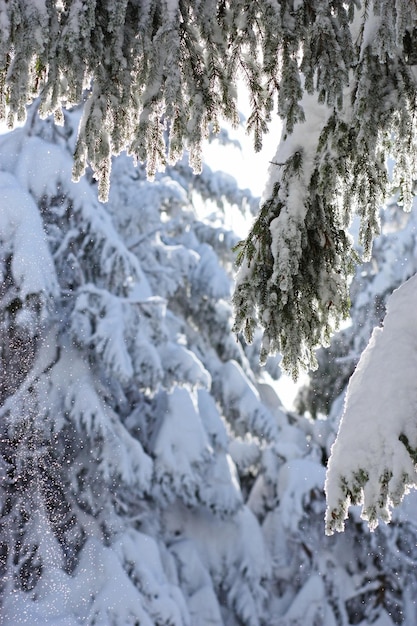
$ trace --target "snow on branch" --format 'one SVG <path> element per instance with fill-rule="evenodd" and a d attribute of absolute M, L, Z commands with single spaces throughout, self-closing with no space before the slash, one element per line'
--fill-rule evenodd
<path fill-rule="evenodd" d="M 330 132 L 332 110 L 317 101 L 317 97 L 304 94 L 302 103 L 306 119 L 295 126 L 291 135 L 284 132 L 275 157 L 271 163 L 269 179 L 259 214 L 247 238 L 236 246 L 238 271 L 233 299 L 235 314 L 234 332 L 243 332 L 246 340 L 251 344 L 257 324 L 263 327 L 261 362 L 265 362 L 269 354 L 283 353 L 281 367 L 296 379 L 300 368 L 316 368 L 314 349 L 319 345 L 327 342 L 331 333 L 349 312 L 348 282 L 356 256 L 350 236 L 344 230 L 344 215 L 341 209 L 342 175 L 340 167 L 332 165 L 333 153 L 330 145 L 323 149 L 323 137 Z M 321 149 L 324 153 L 318 158 Z"/>
<path fill-rule="evenodd" d="M 362 504 L 362 519 L 367 520 L 371 530 L 378 526 L 378 519 L 390 521 L 392 507 L 398 505 L 410 488 L 417 486 L 417 327 L 417 274 L 392 293 L 388 301 L 386 317 L 382 328 L 375 328 L 370 340 L 349 383 L 342 420 L 329 462 L 325 489 L 327 496 L 326 534 L 343 530 L 350 505 Z"/>
<path fill-rule="evenodd" d="M 320 17 L 307 27 L 301 64 L 303 89 L 298 100 L 304 114 L 289 125 L 288 111 L 282 139 L 272 166 L 270 179 L 259 214 L 246 240 L 237 245 L 239 271 L 234 299 L 236 320 L 234 332 L 243 332 L 247 341 L 251 343 L 256 325 L 263 327 L 261 362 L 270 354 L 282 352 L 282 367 L 296 378 L 300 369 L 317 367 L 314 350 L 328 341 L 331 333 L 349 310 L 349 278 L 359 258 L 349 237 L 349 228 L 355 213 L 360 217 L 359 242 L 362 246 L 364 259 L 369 258 L 373 239 L 379 232 L 379 210 L 388 192 L 387 159 L 392 156 L 396 164 L 395 183 L 401 190 L 404 207 L 410 209 L 413 185 L 416 175 L 415 140 L 417 129 L 414 115 L 416 87 L 416 78 L 403 49 L 406 31 L 417 23 L 417 12 L 414 3 L 380 1 L 363 10 L 357 2 L 353 21 L 340 28 L 339 36 L 346 39 L 332 42 L 331 25 L 336 23 L 326 18 L 324 4 L 315 2 Z M 324 41 L 328 56 L 315 74 L 308 65 Z M 330 89 L 320 84 L 326 74 L 335 79 L 334 68 L 338 77 Z M 281 77 L 281 95 L 288 83 L 296 93 L 295 84 Z M 351 52 L 345 58 L 341 50 L 346 46 Z M 345 63 L 351 63 L 347 73 Z"/>
<path fill-rule="evenodd" d="M 58 294 L 58 282 L 51 255 L 47 244 L 45 231 L 35 203 L 27 191 L 21 187 L 17 178 L 6 172 L 0 172 L 0 198 L 2 210 L 0 221 L 1 236 L 0 241 L 5 247 L 4 253 L 4 264 L 10 255 L 11 275 L 19 291 L 19 295 L 22 301 L 27 300 L 29 296 L 37 294 L 41 299 L 43 309 L 47 301 Z M 6 279 L 2 274 L 6 269 L 1 270 L 2 281 Z M 28 241 L 32 242 L 30 246 L 26 245 Z M 3 263 L 3 259 L 0 263 L 0 269 Z"/>

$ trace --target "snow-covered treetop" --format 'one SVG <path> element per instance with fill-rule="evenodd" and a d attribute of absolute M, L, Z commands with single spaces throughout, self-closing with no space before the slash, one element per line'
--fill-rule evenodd
<path fill-rule="evenodd" d="M 221 118 L 238 123 L 236 79 L 243 77 L 249 91 L 253 111 L 246 122 L 258 150 L 277 97 L 278 111 L 285 123 L 280 147 L 271 168 L 271 174 L 260 215 L 239 253 L 242 270 L 236 295 L 236 331 L 243 330 L 250 341 L 255 324 L 265 327 L 262 356 L 281 349 L 284 367 L 296 374 L 299 365 L 314 365 L 313 347 L 325 340 L 348 308 L 346 282 L 356 259 L 346 232 L 355 202 L 362 219 L 362 239 L 366 252 L 378 227 L 377 210 L 387 184 L 385 161 L 389 150 L 395 155 L 405 205 L 409 204 L 415 172 L 415 124 L 414 113 L 416 87 L 414 38 L 417 32 L 417 5 L 409 0 L 281 0 L 254 1 L 242 0 L 122 0 L 116 3 L 111 0 L 25 0 L 0 3 L 0 115 L 13 125 L 15 117 L 23 118 L 26 104 L 39 95 L 41 116 L 53 113 L 58 121 L 62 120 L 62 109 L 86 99 L 75 152 L 74 179 L 78 179 L 90 163 L 98 179 L 100 198 L 107 198 L 112 154 L 126 150 L 136 159 L 146 162 L 149 177 L 167 162 L 175 162 L 187 148 L 195 171 L 201 168 L 201 146 L 210 126 L 217 130 Z"/>

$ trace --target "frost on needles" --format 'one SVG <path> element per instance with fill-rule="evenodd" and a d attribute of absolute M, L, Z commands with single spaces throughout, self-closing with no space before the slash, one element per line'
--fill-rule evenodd
<path fill-rule="evenodd" d="M 194 170 L 201 169 L 201 146 L 210 126 L 217 130 L 221 119 L 238 122 L 236 78 L 239 74 L 246 82 L 253 108 L 246 125 L 259 149 L 276 97 L 279 114 L 284 119 L 284 129 L 260 213 L 246 241 L 240 245 L 238 259 L 241 266 L 235 298 L 236 332 L 243 331 L 250 342 L 256 324 L 265 328 L 261 359 L 278 350 L 284 354 L 283 366 L 296 377 L 299 367 L 315 366 L 313 348 L 325 341 L 348 309 L 347 283 L 356 257 L 346 232 L 355 208 L 362 219 L 361 239 L 366 253 L 378 228 L 377 210 L 387 188 L 385 160 L 390 151 L 396 159 L 405 203 L 409 203 L 415 167 L 413 154 L 415 83 L 413 71 L 413 29 L 417 22 L 417 7 L 406 0 L 351 1 L 277 2 L 154 0 L 143 4 L 135 1 L 27 2 L 5 4 L 1 11 L 0 80 L 0 117 L 8 116 L 9 124 L 25 115 L 25 104 L 39 94 L 41 115 L 54 114 L 58 122 L 62 120 L 62 109 L 82 101 L 85 88 L 90 87 L 79 128 L 73 175 L 77 180 L 90 164 L 99 182 L 99 195 L 104 199 L 108 194 L 112 154 L 126 150 L 136 159 L 147 162 L 148 175 L 152 177 L 157 169 L 177 160 L 187 148 Z"/>
<path fill-rule="evenodd" d="M 269 182 L 265 191 L 259 214 L 246 240 L 238 246 L 238 262 L 240 266 L 234 298 L 236 313 L 235 332 L 243 331 L 249 342 L 257 324 L 265 328 L 261 360 L 271 352 L 282 351 L 284 368 L 296 378 L 300 367 L 316 367 L 314 348 L 327 342 L 330 334 L 349 312 L 348 284 L 359 257 L 348 232 L 355 212 L 360 218 L 359 242 L 365 259 L 369 257 L 373 238 L 379 231 L 378 210 L 388 191 L 387 159 L 390 154 L 395 161 L 394 185 L 401 189 L 404 208 L 410 208 L 415 174 L 415 107 L 416 85 L 414 70 L 408 63 L 403 44 L 411 24 L 417 24 L 417 9 L 413 3 L 378 2 L 357 11 L 346 35 L 351 56 L 337 58 L 337 41 L 327 47 L 328 53 L 314 83 L 307 74 L 303 75 L 304 93 L 300 103 L 304 117 L 293 126 L 286 123 L 277 152 L 270 165 Z M 321 73 L 337 74 L 344 85 L 338 92 L 334 83 L 326 89 L 320 86 Z M 339 28 L 336 19 L 331 19 L 332 29 Z M 318 27 L 316 22 L 310 29 L 315 33 Z"/>
<path fill-rule="evenodd" d="M 280 350 L 284 369 L 296 377 L 300 367 L 316 367 L 314 349 L 325 342 L 349 310 L 348 284 L 358 257 L 348 232 L 354 213 L 360 217 L 359 243 L 365 258 L 369 257 L 373 238 L 379 231 L 378 210 L 388 191 L 387 160 L 391 156 L 396 164 L 393 180 L 405 208 L 410 208 L 416 171 L 416 88 L 417 4 L 408 0 L 316 0 L 249 1 L 245 0 L 151 0 L 145 3 L 134 0 L 36 1 L 2 3 L 0 11 L 0 115 L 11 124 L 25 116 L 25 104 L 38 96 L 40 114 L 62 120 L 62 110 L 86 99 L 75 148 L 74 180 L 80 178 L 89 164 L 99 182 L 99 198 L 108 197 L 112 155 L 127 151 L 135 160 L 146 162 L 148 176 L 178 160 L 186 149 L 195 172 L 201 168 L 202 143 L 211 128 L 216 132 L 222 119 L 238 123 L 236 77 L 243 76 L 253 108 L 246 125 L 259 149 L 276 101 L 284 127 L 258 216 L 246 240 L 237 246 L 239 270 L 234 298 L 236 334 L 242 331 L 250 342 L 258 325 L 263 328 L 261 360 Z M 400 442 L 406 451 L 415 449 L 415 444 L 404 431 Z M 361 489 L 368 477 L 365 471 L 359 481 Z M 99 295 L 88 294 L 88 302 Z"/>
<path fill-rule="evenodd" d="M 33 2 L 25 1 L 2 6 L 0 58 L 0 113 L 12 125 L 15 117 L 24 118 L 26 103 L 39 94 L 41 115 L 53 114 L 62 122 L 62 108 L 78 103 L 89 86 L 75 150 L 74 179 L 78 179 L 90 164 L 99 182 L 99 196 L 104 199 L 108 196 L 111 156 L 125 150 L 137 160 L 147 162 L 148 175 L 178 159 L 187 148 L 195 171 L 201 167 L 201 146 L 210 126 L 217 131 L 221 118 L 237 123 L 236 78 L 242 76 L 248 87 L 252 108 L 247 124 L 258 150 L 276 99 L 279 114 L 285 122 L 281 150 L 271 173 L 271 182 L 260 216 L 239 254 L 243 270 L 236 295 L 236 331 L 243 330 L 250 341 L 255 323 L 265 327 L 263 356 L 280 348 L 284 355 L 284 366 L 295 374 L 299 365 L 315 364 L 312 350 L 347 312 L 346 280 L 351 270 L 352 251 L 346 233 L 351 198 L 358 196 L 363 206 L 364 232 L 368 241 L 376 227 L 374 213 L 385 183 L 381 158 L 382 143 L 398 129 L 400 143 L 409 140 L 411 74 L 403 57 L 402 42 L 415 18 L 415 9 L 406 2 L 379 2 L 363 11 L 358 1 L 277 2 L 158 0 L 141 3 L 135 1 Z M 307 94 L 310 102 L 326 108 L 323 127 L 311 146 L 295 145 L 290 133 L 309 134 Z M 368 24 L 375 11 L 382 15 L 374 38 L 368 37 Z M 295 148 L 285 151 L 286 140 Z"/>

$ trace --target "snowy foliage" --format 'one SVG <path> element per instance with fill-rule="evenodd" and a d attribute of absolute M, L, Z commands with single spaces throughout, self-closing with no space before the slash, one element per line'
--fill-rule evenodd
<path fill-rule="evenodd" d="M 314 348 L 325 341 L 349 309 L 347 282 L 357 258 L 347 233 L 353 211 L 361 217 L 361 236 L 365 254 L 369 254 L 372 238 L 378 231 L 378 210 L 387 188 L 386 158 L 390 153 L 396 161 L 396 184 L 401 187 L 405 206 L 410 206 L 415 175 L 416 126 L 414 112 L 416 85 L 416 58 L 417 6 L 408 0 L 340 1 L 284 0 L 280 2 L 161 0 L 111 2 L 60 0 L 2 2 L 0 9 L 0 116 L 13 125 L 15 117 L 23 120 L 27 103 L 39 95 L 41 116 L 52 114 L 62 123 L 64 110 L 86 99 L 74 148 L 74 178 L 78 180 L 90 164 L 99 183 L 99 198 L 108 198 L 112 155 L 125 151 L 146 165 L 150 178 L 161 168 L 179 161 L 187 148 L 194 171 L 201 171 L 203 140 L 212 132 L 219 132 L 221 118 L 238 124 L 237 81 L 240 76 L 246 82 L 252 109 L 246 125 L 259 149 L 276 99 L 277 111 L 283 120 L 283 135 L 275 158 L 260 213 L 246 241 L 238 246 L 241 269 L 235 296 L 236 332 L 243 331 L 247 340 L 252 341 L 254 328 L 258 323 L 265 331 L 260 359 L 281 350 L 284 367 L 296 377 L 299 367 L 315 366 Z"/>
<path fill-rule="evenodd" d="M 206 169 L 202 178 L 194 179 L 184 163 L 152 184 L 123 156 L 115 164 L 111 198 L 106 207 L 97 202 L 95 183 L 86 178 L 77 185 L 70 181 L 76 112 L 61 130 L 32 116 L 26 126 L 1 139 L 2 267 L 1 333 L 1 562 L 0 598 L 3 624 L 84 624 L 123 625 L 136 623 L 187 626 L 241 622 L 256 626 L 265 618 L 270 565 L 261 527 L 245 503 L 238 472 L 231 455 L 231 442 L 251 427 L 255 445 L 260 452 L 264 434 L 277 438 L 280 430 L 272 413 L 262 402 L 246 354 L 230 332 L 231 248 L 238 238 L 221 225 L 223 209 L 232 204 L 245 210 L 254 203 L 250 196 Z M 199 220 L 192 199 L 210 197 L 215 214 Z M 233 394 L 235 380 L 246 401 L 245 413 Z"/>
<path fill-rule="evenodd" d="M 297 57 L 282 63 L 287 73 L 292 65 L 299 66 L 300 82 L 288 89 L 294 98 L 296 93 L 301 114 L 292 123 L 288 123 L 288 114 L 276 155 L 271 161 L 270 176 L 259 213 L 246 241 L 240 243 L 238 249 L 239 272 L 234 300 L 236 312 L 235 331 L 243 331 L 247 340 L 251 342 L 254 328 L 260 324 L 264 330 L 261 359 L 279 350 L 283 355 L 283 367 L 296 378 L 300 368 L 317 367 L 314 348 L 328 342 L 332 332 L 349 312 L 348 284 L 358 257 L 348 232 L 355 212 L 361 220 L 359 236 L 365 258 L 369 258 L 373 238 L 379 231 L 379 207 L 388 192 L 387 158 L 391 154 L 395 159 L 394 185 L 400 187 L 405 208 L 411 207 L 415 166 L 414 139 L 416 130 L 414 114 L 416 88 L 415 57 L 412 53 L 417 22 L 416 4 L 404 1 L 382 1 L 355 3 L 336 3 L 331 17 L 326 16 L 324 4 L 330 7 L 333 3 L 313 3 L 317 12 L 304 22 L 306 37 Z M 318 72 L 311 71 L 309 64 L 319 53 L 323 54 Z M 301 16 L 310 3 L 299 2 L 295 14 Z"/>
<path fill-rule="evenodd" d="M 367 623 L 377 618 L 390 625 L 416 621 L 415 607 L 409 600 L 417 557 L 414 550 L 417 531 L 411 523 L 394 520 L 391 534 L 366 535 L 359 521 L 343 535 L 327 539 L 322 532 L 324 464 L 333 426 L 285 414 L 271 385 L 251 368 L 252 353 L 246 354 L 230 330 L 231 247 L 238 238 L 222 225 L 222 214 L 231 204 L 249 208 L 254 202 L 227 179 L 206 169 L 197 179 L 183 162 L 151 183 L 124 155 L 114 161 L 110 199 L 107 207 L 97 203 L 95 182 L 87 178 L 76 185 L 70 182 L 76 113 L 61 130 L 32 116 L 25 127 L 1 138 L 2 275 L 1 324 L 0 600 L 3 625 L 52 626 L 148 624 L 154 626 L 277 626 Z M 198 196 L 210 200 L 212 212 L 199 215 L 193 203 Z M 385 545 L 386 559 L 378 557 L 378 545 Z"/>
<path fill-rule="evenodd" d="M 415 319 L 417 277 L 414 276 L 397 290 L 389 299 L 383 328 L 375 328 L 368 344 L 349 383 L 345 408 L 336 443 L 332 450 L 326 487 L 329 508 L 328 528 L 340 530 L 342 517 L 346 516 L 347 506 L 343 503 L 363 504 L 363 516 L 373 528 L 380 517 L 387 522 L 391 516 L 389 509 L 391 505 L 398 505 L 409 486 L 417 483 L 415 446 L 417 438 L 414 406 L 417 402 L 415 380 L 415 373 L 417 369 L 417 349 Z M 355 434 L 360 431 L 360 438 Z"/>
<path fill-rule="evenodd" d="M 415 296 L 415 278 L 410 278 L 417 270 L 415 259 L 415 214 L 403 214 L 394 199 L 383 213 L 383 235 L 376 241 L 372 261 L 359 272 L 352 286 L 353 301 L 352 326 L 344 331 L 345 350 L 342 354 L 342 366 L 352 371 L 372 332 L 372 336 L 349 386 L 345 406 L 345 412 L 329 469 L 328 490 L 329 506 L 327 527 L 329 531 L 342 528 L 349 504 L 359 500 L 363 505 L 363 514 L 373 528 L 379 519 L 390 520 L 392 506 L 398 504 L 411 485 L 415 486 L 415 460 L 413 449 L 415 417 L 412 407 L 414 394 L 413 303 Z M 391 290 L 408 279 L 391 297 Z M 386 306 L 388 311 L 382 323 Z M 371 328 L 382 324 L 382 328 Z M 327 386 L 332 382 L 327 378 Z"/>
<path fill-rule="evenodd" d="M 415 293 L 415 278 L 411 278 L 417 270 L 415 255 L 416 238 L 415 213 L 404 213 L 397 193 L 381 211 L 382 234 L 375 240 L 371 260 L 357 269 L 350 291 L 352 300 L 351 323 L 333 337 L 329 349 L 318 351 L 318 372 L 312 372 L 307 386 L 298 394 L 297 405 L 301 412 L 308 411 L 315 419 L 326 415 L 337 424 L 343 415 L 337 439 L 330 460 L 327 484 L 328 506 L 326 528 L 329 533 L 343 529 L 350 505 L 357 503 L 363 506 L 363 516 L 374 529 L 379 519 L 390 521 L 393 508 L 415 484 L 415 458 L 413 448 L 415 421 L 413 410 L 415 368 L 414 325 L 413 316 Z M 350 382 L 344 399 L 349 378 L 356 366 L 356 370 Z"/>
<path fill-rule="evenodd" d="M 415 260 L 416 238 L 416 215 L 415 210 L 405 213 L 396 194 L 380 211 L 381 233 L 375 240 L 370 260 L 358 267 L 350 287 L 350 297 L 352 302 L 349 324 L 331 338 L 330 347 L 317 350 L 318 370 L 309 372 L 308 385 L 300 390 L 296 402 L 298 410 L 302 413 L 307 410 L 313 417 L 329 414 L 338 396 L 343 392 L 352 373 L 369 341 L 374 328 L 382 324 L 385 313 L 387 300 L 393 291 L 417 272 L 417 264 Z"/>
<path fill-rule="evenodd" d="M 230 308 L 224 299 L 230 296 L 231 247 L 237 236 L 209 221 L 198 222 L 192 202 L 191 172 L 177 170 L 153 187 L 125 156 L 115 165 L 112 195 L 107 208 L 97 202 L 95 185 L 84 178 L 78 185 L 70 182 L 76 113 L 61 130 L 32 116 L 25 127 L 3 137 L 0 162 L 2 291 L 1 310 L 1 413 L 2 419 L 1 462 L 1 588 L 2 624 L 31 623 L 125 625 L 129 623 L 184 625 L 222 623 L 218 589 L 225 588 L 222 612 L 259 624 L 266 594 L 260 592 L 261 581 L 268 572 L 266 561 L 248 555 L 243 540 L 207 547 L 208 538 L 197 538 L 184 530 L 185 510 L 192 527 L 198 517 L 210 519 L 214 538 L 233 529 L 258 536 L 253 549 L 263 548 L 262 532 L 244 504 L 237 471 L 229 453 L 230 428 L 211 390 L 213 377 L 223 364 L 210 338 L 215 336 L 219 349 L 242 364 L 250 376 L 249 362 L 230 334 Z M 219 179 L 216 202 L 250 206 L 252 200 L 228 182 L 227 195 Z M 185 548 L 177 545 L 182 534 Z M 209 188 L 203 178 L 200 189 Z M 222 268 L 218 255 L 226 259 Z"/>

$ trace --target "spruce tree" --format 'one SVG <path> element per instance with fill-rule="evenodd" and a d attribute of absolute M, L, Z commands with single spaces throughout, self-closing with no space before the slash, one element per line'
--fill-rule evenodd
<path fill-rule="evenodd" d="M 230 448 L 242 449 L 250 430 L 254 448 L 278 435 L 276 419 L 260 399 L 248 358 L 230 331 L 230 294 L 235 234 L 222 225 L 222 214 L 232 206 L 248 211 L 255 201 L 227 178 L 207 169 L 196 179 L 185 161 L 150 184 L 143 168 L 135 169 L 126 155 L 115 161 L 111 194 L 107 206 L 98 203 L 94 178 L 71 183 L 72 154 L 79 112 L 69 115 L 63 128 L 39 120 L 34 109 L 26 125 L 1 139 L 0 178 L 2 204 L 1 397 L 1 623 L 122 625 L 139 623 L 167 625 L 222 624 L 236 620 L 256 626 L 265 618 L 267 596 L 264 583 L 271 572 L 261 528 L 246 503 Z M 211 201 L 212 213 L 199 220 L 193 202 Z"/>
<path fill-rule="evenodd" d="M 393 290 L 397 289 L 397 297 L 413 284 L 407 282 L 417 271 L 415 260 L 415 212 L 404 213 L 397 193 L 381 211 L 381 235 L 375 240 L 371 260 L 357 269 L 350 291 L 352 303 L 350 324 L 333 337 L 329 348 L 318 351 L 319 369 L 311 373 L 309 383 L 299 394 L 297 402 L 298 411 L 308 411 L 315 418 L 326 416 L 338 423 L 343 412 L 343 423 L 329 468 L 329 508 L 327 516 L 327 528 L 329 532 L 342 529 L 350 504 L 359 503 L 363 506 L 363 515 L 374 528 L 380 519 L 391 520 L 393 504 L 398 504 L 413 483 L 413 450 L 409 442 L 413 438 L 414 419 L 407 406 L 412 404 L 414 382 L 407 383 L 407 375 L 413 376 L 414 371 L 404 341 L 413 346 L 413 325 L 409 316 L 413 293 L 409 291 L 404 307 L 395 316 L 401 327 L 400 334 L 388 333 L 386 310 Z M 379 354 L 374 364 L 372 377 L 366 371 L 366 362 L 373 362 L 372 352 L 375 339 L 383 331 L 390 344 L 383 355 Z M 359 387 L 353 385 L 357 372 L 348 387 L 348 382 L 356 367 L 362 377 Z M 377 408 L 379 400 L 386 392 L 392 397 L 392 403 L 385 402 Z M 366 402 L 366 395 L 377 383 L 378 393 L 371 393 L 371 407 Z M 389 454 L 390 446 L 397 446 L 397 454 Z M 403 468 L 411 463 L 411 470 L 407 473 Z M 399 371 L 401 381 L 396 377 Z"/>
<path fill-rule="evenodd" d="M 358 518 L 343 534 L 329 539 L 323 533 L 325 459 L 334 433 L 332 422 L 316 421 L 284 412 L 266 374 L 252 367 L 254 354 L 239 344 L 231 330 L 230 289 L 236 235 L 223 225 L 224 212 L 253 207 L 256 202 L 224 176 L 206 169 L 196 178 L 184 160 L 149 183 L 143 168 L 135 168 L 125 155 L 114 160 L 109 202 L 104 206 L 97 202 L 95 180 L 89 176 L 76 185 L 69 181 L 78 112 L 73 112 L 62 129 L 32 114 L 25 127 L 3 137 L 0 146 L 3 275 L 1 309 L 2 356 L 1 455 L 1 614 L 4 625 L 48 626 L 85 624 L 232 625 L 357 624 L 379 619 L 390 625 L 416 621 L 412 598 L 416 560 L 414 515 L 396 517 L 392 525 L 369 536 Z M 208 201 L 203 214 L 196 210 L 202 199 Z"/>
<path fill-rule="evenodd" d="M 265 597 L 261 583 L 268 570 L 254 556 L 252 569 L 244 558 L 225 553 L 222 571 L 203 559 L 198 537 L 167 554 L 149 529 L 148 498 L 155 498 L 161 507 L 178 501 L 178 507 L 210 509 L 217 518 L 229 515 L 247 537 L 248 529 L 259 529 L 241 498 L 252 493 L 254 476 L 272 460 L 264 451 L 274 445 L 282 415 L 265 408 L 243 348 L 220 334 L 228 329 L 225 280 L 210 281 L 216 230 L 169 217 L 164 205 L 184 207 L 184 192 L 170 186 L 161 195 L 161 220 L 170 222 L 167 233 L 156 219 L 154 230 L 132 231 L 118 200 L 105 209 L 95 200 L 90 169 L 77 190 L 68 181 L 69 151 L 75 155 L 73 177 L 78 180 L 90 165 L 102 200 L 108 197 L 113 155 L 125 151 L 142 164 L 151 179 L 162 166 L 168 173 L 187 148 L 194 171 L 201 170 L 201 143 L 223 118 L 237 124 L 236 77 L 242 75 L 253 105 L 247 125 L 258 149 L 276 100 L 283 132 L 258 216 L 245 242 L 235 242 L 240 267 L 235 295 L 235 330 L 253 341 L 258 323 L 263 329 L 261 360 L 271 352 L 282 351 L 284 368 L 296 377 L 300 366 L 315 366 L 314 348 L 325 341 L 349 309 L 348 283 L 359 257 L 348 233 L 354 211 L 361 217 L 360 242 L 366 259 L 379 226 L 378 211 L 388 188 L 387 155 L 395 158 L 394 186 L 400 187 L 403 206 L 410 208 L 415 176 L 415 84 L 417 6 L 408 0 L 237 2 L 149 1 L 21 1 L 0 5 L 0 114 L 11 126 L 26 115 L 25 106 L 39 96 L 41 115 L 63 123 L 65 110 L 85 100 L 78 133 L 37 126 L 36 120 L 3 143 L 2 186 L 8 205 L 3 245 L 2 360 L 12 365 L 2 384 L 4 494 L 3 559 L 7 611 L 13 615 L 14 600 L 50 599 L 57 571 L 71 607 L 73 573 L 84 574 L 94 559 L 117 572 L 120 585 L 132 592 L 122 608 L 111 611 L 106 576 L 79 578 L 87 593 L 85 606 L 74 608 L 76 619 L 127 621 L 134 618 L 186 624 L 198 604 L 199 593 L 217 597 L 212 617 L 255 623 L 262 619 Z M 366 514 L 373 525 L 415 480 L 416 434 L 408 412 L 391 433 L 391 465 L 350 467 L 350 476 L 335 474 L 329 530 L 340 529 L 347 504 L 366 498 Z M 135 593 L 141 582 L 139 557 L 128 558 L 130 539 L 141 546 L 142 532 L 154 540 L 153 574 L 167 591 L 162 610 L 158 594 Z M 189 418 L 196 446 L 175 439 L 177 419 L 184 409 Z M 202 586 L 195 588 L 193 578 L 175 576 L 196 555 Z M 413 282 L 394 298 L 387 327 L 403 307 L 403 294 L 413 295 Z M 168 534 L 182 536 L 175 515 L 158 520 Z M 219 420 L 224 419 L 233 433 L 232 464 Z M 206 477 L 223 474 L 228 478 L 220 496 Z M 234 464 L 245 477 L 243 495 L 235 485 Z M 29 231 L 34 236 L 38 258 L 27 257 Z M 221 406 L 207 410 L 205 391 Z M 35 167 L 34 153 L 44 161 L 44 174 Z M 217 302 L 206 309 L 202 304 L 209 295 Z M 273 462 L 289 459 L 276 450 Z M 230 572 L 241 572 L 237 586 Z M 176 451 L 182 460 L 175 475 Z M 234 239 L 221 232 L 221 243 Z M 186 531 L 192 535 L 193 515 Z M 63 473 L 62 460 L 72 468 Z"/>

